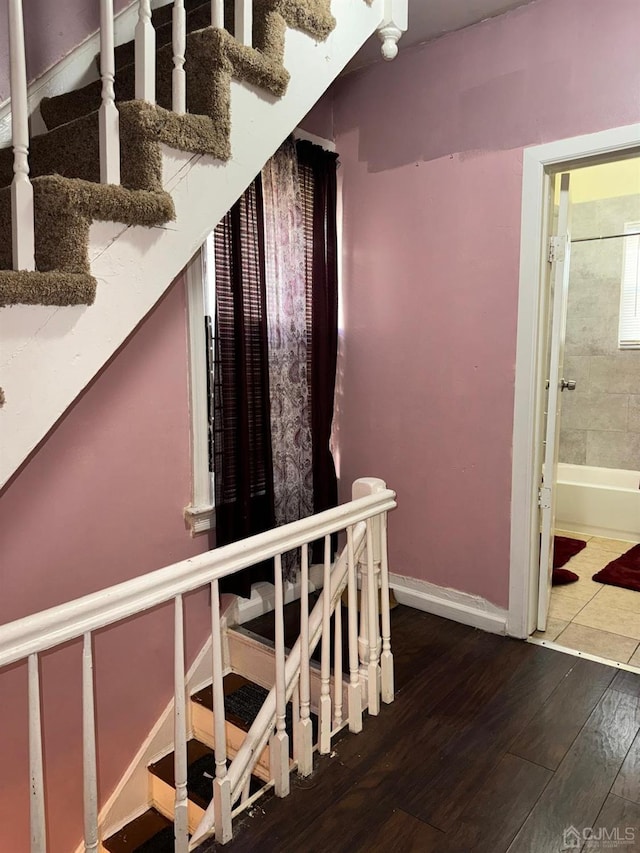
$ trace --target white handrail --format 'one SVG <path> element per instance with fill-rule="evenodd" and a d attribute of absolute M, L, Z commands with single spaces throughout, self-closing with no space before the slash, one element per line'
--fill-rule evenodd
<path fill-rule="evenodd" d="M 14 270 L 35 270 L 35 253 L 33 188 L 29 176 L 29 163 L 28 158 L 29 142 L 27 84 L 23 13 L 22 0 L 9 0 L 8 16 L 9 34 L 12 137 L 14 156 L 13 170 L 14 174 L 11 190 L 12 232 L 12 261 Z"/>
<path fill-rule="evenodd" d="M 386 489 L 307 518 L 219 548 L 27 617 L 0 626 L 0 668 L 56 646 L 144 611 L 243 569 L 261 562 L 389 510 L 396 507 L 395 492 Z"/>

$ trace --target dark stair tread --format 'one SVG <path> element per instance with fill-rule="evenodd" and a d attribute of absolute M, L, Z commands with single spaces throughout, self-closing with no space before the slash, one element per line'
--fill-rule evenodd
<path fill-rule="evenodd" d="M 215 759 L 213 750 L 195 739 L 190 739 L 187 744 L 187 759 L 188 763 L 187 778 L 187 788 L 188 798 L 197 805 L 204 809 L 208 806 L 212 798 L 212 788 L 215 775 Z M 171 787 L 175 787 L 174 762 L 174 753 L 172 752 L 149 766 L 148 771 Z M 250 794 L 256 793 L 265 783 L 252 775 L 250 789 Z"/>
<path fill-rule="evenodd" d="M 103 842 L 104 848 L 111 853 L 173 853 L 174 847 L 174 832 L 172 822 L 166 818 L 154 809 L 150 809 L 118 831 Z"/>
<path fill-rule="evenodd" d="M 273 647 L 275 635 L 275 620 L 274 611 L 271 611 L 232 629 L 243 634 L 249 634 L 269 647 Z M 295 600 L 284 606 L 284 621 L 285 645 L 287 649 L 291 649 L 298 638 L 300 630 L 300 619 L 301 607 L 300 600 Z M 342 604 L 342 665 L 343 675 L 349 675 L 348 632 L 348 610 Z M 330 658 L 333 669 L 335 641 L 334 615 L 331 619 L 330 640 Z M 311 657 L 311 663 L 321 663 L 321 642 L 319 641 L 314 650 Z M 321 592 L 314 592 L 309 594 L 309 613 L 321 596 Z"/>

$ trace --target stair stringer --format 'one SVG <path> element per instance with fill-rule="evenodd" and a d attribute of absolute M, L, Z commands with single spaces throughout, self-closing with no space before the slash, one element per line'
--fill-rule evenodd
<path fill-rule="evenodd" d="M 290 29 L 286 31 L 284 65 L 292 75 L 285 95 L 277 99 L 248 84 L 231 81 L 231 159 L 225 163 L 204 155 L 191 156 L 168 150 L 163 154 L 166 189 L 173 195 L 177 220 L 162 227 L 144 228 L 102 223 L 93 226 L 90 250 L 92 273 L 98 281 L 96 300 L 93 306 L 53 307 L 16 305 L 0 310 L 0 374 L 6 402 L 0 413 L 0 488 L 9 479 L 142 320 L 195 253 L 210 232 L 284 140 L 317 101 L 383 19 L 383 0 L 333 0 L 331 9 L 337 25 L 324 42 L 316 42 L 306 34 Z"/>

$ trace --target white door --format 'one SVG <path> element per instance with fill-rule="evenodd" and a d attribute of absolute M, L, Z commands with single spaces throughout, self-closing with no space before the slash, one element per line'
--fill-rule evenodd
<path fill-rule="evenodd" d="M 537 627 L 543 632 L 546 628 L 552 581 L 555 516 L 555 485 L 557 478 L 558 451 L 560 422 L 560 396 L 562 391 L 575 389 L 575 382 L 563 378 L 563 368 L 570 259 L 570 203 L 569 174 L 563 174 L 560 179 L 560 190 L 558 222 L 555 236 L 551 238 L 550 249 L 551 268 L 550 283 L 551 326 L 549 344 L 549 363 L 545 439 L 540 497 L 541 543 Z"/>

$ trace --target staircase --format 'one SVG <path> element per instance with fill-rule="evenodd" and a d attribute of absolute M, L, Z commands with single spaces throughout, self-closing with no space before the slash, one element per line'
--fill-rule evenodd
<path fill-rule="evenodd" d="M 140 0 L 136 40 L 114 48 L 111 0 L 102 0 L 100 81 L 42 102 L 39 109 L 49 132 L 29 140 L 21 0 L 10 0 L 13 148 L 0 151 L 0 307 L 0 404 L 0 487 L 15 472 L 79 394 L 138 325 L 200 246 L 211 230 L 370 35 L 380 29 L 387 57 L 406 24 L 406 0 L 240 0 L 225 4 L 220 0 L 178 0 L 151 13 L 149 0 Z"/>
<path fill-rule="evenodd" d="M 226 743 L 228 758 L 236 756 L 275 679 L 274 613 L 272 612 L 249 623 L 226 630 L 225 641 L 229 655 L 226 663 L 229 670 L 224 678 Z M 110 853 L 162 853 L 174 850 L 175 755 L 172 750 L 148 765 L 149 808 L 105 840 L 101 847 Z M 202 820 L 210 800 L 211 787 L 215 776 L 213 690 L 211 683 L 195 691 L 190 697 L 191 738 L 187 744 L 188 768 L 187 772 L 188 816 L 189 833 L 194 833 Z M 245 809 L 273 787 L 273 775 L 268 745 L 258 758 L 241 802 Z M 310 702 L 314 749 L 318 749 L 320 695 L 322 688 L 320 649 L 316 648 L 310 664 Z M 301 602 L 295 601 L 284 608 L 285 643 L 288 654 L 294 645 L 300 620 Z M 342 708 L 347 708 L 349 676 L 348 669 L 338 679 L 342 694 L 342 703 L 335 703 L 333 726 L 336 732 L 349 721 L 342 719 Z M 293 744 L 295 733 L 293 721 L 296 713 L 291 702 L 287 705 L 286 730 L 289 737 L 290 771 L 296 770 Z M 342 660 L 348 663 L 348 643 L 343 636 Z M 347 609 L 343 605 L 341 618 L 346 625 L 348 617 Z M 335 616 L 331 621 L 331 637 L 335 637 Z M 318 599 L 319 593 L 309 597 L 314 604 Z M 334 682 L 333 696 L 338 696 Z M 332 642 L 332 656 L 336 645 Z"/>
<path fill-rule="evenodd" d="M 46 756 L 43 743 L 42 717 L 47 718 L 46 694 L 40 684 L 40 656 L 82 638 L 81 676 L 84 840 L 77 851 L 122 850 L 151 853 L 166 849 L 187 853 L 214 836 L 221 845 L 232 840 L 234 819 L 267 790 L 284 799 L 289 793 L 291 771 L 307 778 L 314 770 L 314 753 L 329 754 L 338 731 L 347 725 L 352 733 L 361 733 L 368 717 L 379 714 L 394 698 L 387 543 L 387 513 L 396 507 L 395 495 L 380 479 L 364 478 L 353 483 L 354 500 L 343 505 L 183 561 L 89 595 L 0 626 L 0 678 L 18 662 L 27 661 L 26 698 L 29 751 L 30 853 L 46 853 L 48 830 Z M 94 634 L 107 628 L 116 633 L 120 625 L 168 602 L 173 603 L 174 697 L 108 801 L 99 809 L 96 692 L 118 690 L 94 669 Z M 236 608 L 221 612 L 219 581 L 270 559 L 274 564 L 274 610 L 248 626 L 229 625 Z M 211 635 L 188 674 L 185 667 L 184 596 L 205 588 L 211 596 Z M 296 605 L 286 608 L 281 555 L 293 551 L 300 555 L 300 583 Z M 324 562 L 318 567 L 308 566 L 311 544 L 324 542 Z M 334 561 L 331 557 L 331 544 L 338 536 L 344 544 Z M 81 823 L 76 803 L 69 803 L 67 818 Z M 322 592 L 314 591 L 316 575 L 322 578 Z"/>

